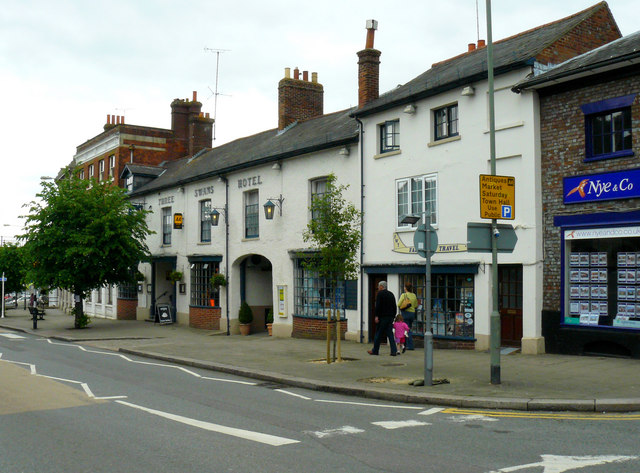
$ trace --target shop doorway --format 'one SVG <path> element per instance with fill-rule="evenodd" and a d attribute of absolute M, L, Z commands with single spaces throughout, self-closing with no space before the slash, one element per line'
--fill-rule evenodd
<path fill-rule="evenodd" d="M 378 290 L 378 286 L 381 281 L 387 281 L 387 274 L 374 274 L 369 276 L 369 305 L 368 328 L 369 326 L 368 335 L 368 340 L 371 344 L 374 338 L 377 327 L 375 320 L 375 302 Z M 386 344 L 386 339 L 382 342 Z"/>
<path fill-rule="evenodd" d="M 520 347 L 523 333 L 522 312 L 523 288 L 523 274 L 522 265 L 500 265 L 498 271 L 499 299 L 499 308 L 501 323 L 501 345 L 511 347 Z"/>

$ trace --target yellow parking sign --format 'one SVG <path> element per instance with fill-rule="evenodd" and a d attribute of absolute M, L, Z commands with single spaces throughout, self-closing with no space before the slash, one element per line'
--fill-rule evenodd
<path fill-rule="evenodd" d="M 515 178 L 510 176 L 480 175 L 480 217 L 488 219 L 500 219 L 513 220 L 515 217 Z"/>

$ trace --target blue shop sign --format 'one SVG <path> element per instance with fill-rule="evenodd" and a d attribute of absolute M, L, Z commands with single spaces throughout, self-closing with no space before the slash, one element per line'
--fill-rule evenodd
<path fill-rule="evenodd" d="M 567 177 L 563 179 L 563 186 L 564 204 L 623 199 L 636 198 L 640 197 L 640 169 L 632 169 L 623 171 L 583 176 Z"/>

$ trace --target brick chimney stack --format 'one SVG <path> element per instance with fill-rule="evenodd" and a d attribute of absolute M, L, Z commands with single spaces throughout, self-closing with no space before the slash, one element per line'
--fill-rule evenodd
<path fill-rule="evenodd" d="M 299 68 L 295 68 L 292 79 L 290 68 L 285 68 L 285 77 L 281 79 L 278 85 L 278 129 L 282 130 L 289 125 L 296 121 L 300 122 L 321 116 L 323 115 L 323 86 L 318 83 L 317 72 L 312 72 L 310 82 L 308 71 L 303 71 L 301 80 Z"/>
<path fill-rule="evenodd" d="M 212 143 L 213 120 L 201 112 L 202 104 L 197 101 L 197 92 L 193 91 L 192 100 L 186 99 L 175 99 L 171 104 L 171 128 L 176 139 L 184 144 L 185 151 L 188 155 L 192 155 L 204 148 L 210 148 Z"/>
<path fill-rule="evenodd" d="M 379 69 L 381 52 L 374 48 L 374 37 L 378 24 L 377 20 L 367 20 L 366 27 L 367 33 L 365 49 L 358 52 L 358 64 L 359 68 L 358 73 L 358 106 L 360 108 L 379 97 Z"/>

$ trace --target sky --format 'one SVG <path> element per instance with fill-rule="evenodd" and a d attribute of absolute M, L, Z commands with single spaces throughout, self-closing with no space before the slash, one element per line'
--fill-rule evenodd
<path fill-rule="evenodd" d="M 196 90 L 203 110 L 216 118 L 214 146 L 277 126 L 277 86 L 287 67 L 318 73 L 318 80 L 324 87 L 324 108 L 325 114 L 357 105 L 357 52 L 365 47 L 367 18 L 379 21 L 374 46 L 381 51 L 380 94 L 406 82 L 430 68 L 431 64 L 465 52 L 469 43 L 486 38 L 486 0 L 324 0 L 320 2 L 244 0 L 3 0 L 0 10 L 0 136 L 2 147 L 0 174 L 0 236 L 7 239 L 21 233 L 26 210 L 22 205 L 35 199 L 43 176 L 54 176 L 73 159 L 77 146 L 102 132 L 107 114 L 124 116 L 126 123 L 170 129 L 170 102 L 176 98 L 190 98 Z M 534 2 L 491 1 L 493 41 L 573 14 L 598 3 L 594 0 L 538 0 Z M 637 0 L 610 0 L 608 4 L 624 36 L 640 30 Z"/>

